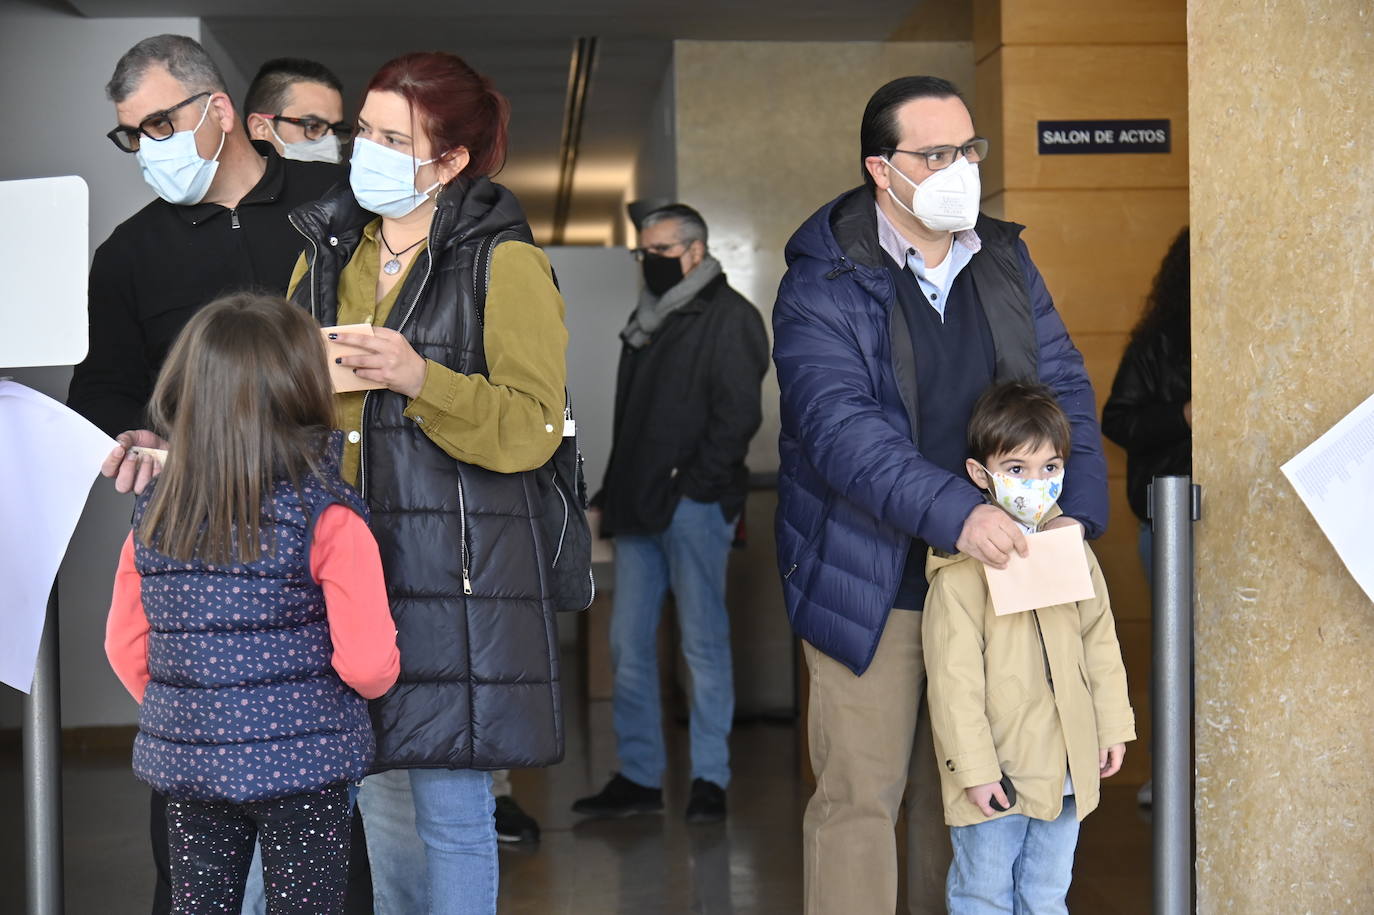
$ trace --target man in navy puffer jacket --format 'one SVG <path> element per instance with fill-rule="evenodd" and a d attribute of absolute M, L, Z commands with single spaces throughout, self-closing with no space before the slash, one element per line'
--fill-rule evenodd
<path fill-rule="evenodd" d="M 921 710 L 925 681 L 920 638 L 926 547 L 963 552 L 998 568 L 1026 546 L 1020 528 L 963 477 L 967 422 L 975 399 L 994 381 L 1039 380 L 1054 389 L 1073 426 L 1060 524 L 1081 524 L 1087 537 L 1100 536 L 1107 517 L 1106 473 L 1091 382 L 1015 225 L 979 214 L 978 162 L 989 152 L 955 86 L 935 77 L 906 77 L 878 89 L 865 110 L 860 138 L 865 184 L 822 207 L 793 236 L 773 318 L 781 407 L 778 554 L 789 618 L 803 642 L 810 676 L 809 746 L 818 785 L 803 824 L 807 913 L 894 911 L 897 885 L 895 822 L 904 792 L 908 807 L 908 893 L 912 912 L 944 912 L 942 888 L 949 855 L 928 722 Z"/>

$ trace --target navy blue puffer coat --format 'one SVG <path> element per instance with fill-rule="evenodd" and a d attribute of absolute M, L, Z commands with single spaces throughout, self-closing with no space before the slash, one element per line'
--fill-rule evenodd
<path fill-rule="evenodd" d="M 873 192 L 859 187 L 824 206 L 800 227 L 786 248 L 787 268 L 773 313 L 776 364 L 781 394 L 779 505 L 776 521 L 779 565 L 789 617 L 797 634 L 859 675 L 869 666 L 896 595 L 912 537 L 951 552 L 966 518 L 983 499 L 973 485 L 923 459 L 916 420 L 918 391 L 910 336 L 878 241 Z M 983 245 L 967 268 L 994 337 L 997 380 L 1037 379 L 1054 389 L 1071 422 L 1073 439 L 1061 504 L 1064 513 L 1082 522 L 1089 538 L 1101 535 L 1107 520 L 1106 470 L 1093 392 L 1084 365 L 1020 236 L 1021 226 L 981 216 L 975 229 Z"/>

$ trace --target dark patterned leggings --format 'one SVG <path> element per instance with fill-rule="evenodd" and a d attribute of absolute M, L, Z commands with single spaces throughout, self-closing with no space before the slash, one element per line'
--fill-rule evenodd
<path fill-rule="evenodd" d="M 167 819 L 174 915 L 206 915 L 210 913 L 239 913 L 256 838 L 261 844 L 268 915 L 342 915 L 347 878 L 351 815 L 346 783 L 339 783 L 318 791 L 265 801 L 243 804 L 168 799 Z"/>

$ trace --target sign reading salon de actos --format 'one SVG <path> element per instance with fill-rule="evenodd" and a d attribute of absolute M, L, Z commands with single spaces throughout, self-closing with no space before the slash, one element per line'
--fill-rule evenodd
<path fill-rule="evenodd" d="M 1170 120 L 1105 120 L 1039 121 L 1037 125 L 1038 148 L 1041 155 L 1062 154 L 1169 153 L 1171 148 Z"/>

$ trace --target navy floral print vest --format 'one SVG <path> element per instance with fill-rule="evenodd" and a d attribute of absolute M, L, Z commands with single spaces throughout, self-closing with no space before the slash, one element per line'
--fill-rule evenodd
<path fill-rule="evenodd" d="M 148 661 L 151 680 L 145 693 L 133 755 L 134 774 L 160 792 L 174 798 L 245 803 L 305 792 L 366 775 L 375 751 L 366 700 L 343 683 L 331 667 L 332 647 L 322 590 L 311 576 L 309 550 L 315 524 L 326 507 L 340 502 L 367 518 L 365 505 L 337 474 L 337 433 L 322 477 L 302 479 L 299 489 L 280 479 L 262 507 L 259 559 L 225 566 L 173 560 L 135 540 L 135 565 L 141 576 L 142 601 L 149 624 Z M 137 529 L 153 490 L 151 486 L 137 502 L 133 520 Z"/>

